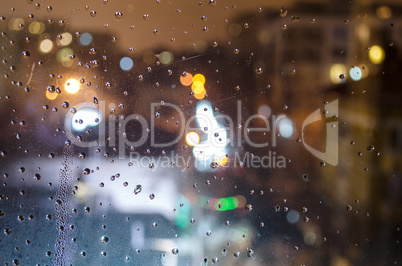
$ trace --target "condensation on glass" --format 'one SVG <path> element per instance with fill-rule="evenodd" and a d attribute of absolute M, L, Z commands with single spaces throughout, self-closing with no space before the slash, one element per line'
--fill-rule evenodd
<path fill-rule="evenodd" d="M 400 240 L 402 190 L 401 167 L 402 127 L 401 90 L 402 6 L 399 1 L 288 1 L 280 2 L 206 0 L 196 1 L 28 1 L 3 1 L 0 13 L 0 110 L 1 114 L 0 163 L 0 264 L 5 265 L 275 265 L 388 265 L 402 263 Z"/>

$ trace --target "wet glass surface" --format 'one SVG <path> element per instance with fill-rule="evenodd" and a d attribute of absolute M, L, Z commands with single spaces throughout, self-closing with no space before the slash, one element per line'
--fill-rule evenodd
<path fill-rule="evenodd" d="M 401 263 L 402 182 L 401 171 L 402 124 L 401 93 L 402 4 L 398 1 L 227 1 L 221 0 L 183 1 L 28 1 L 3 1 L 0 13 L 0 124 L 0 263 L 4 265 L 281 265 L 397 265 Z"/>

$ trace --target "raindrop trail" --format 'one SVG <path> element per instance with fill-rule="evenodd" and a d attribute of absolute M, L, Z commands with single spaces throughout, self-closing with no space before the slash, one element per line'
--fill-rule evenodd
<path fill-rule="evenodd" d="M 33 74 L 35 67 L 35 63 L 34 61 L 31 68 L 31 72 L 26 85 L 28 86 L 30 84 Z"/>
<path fill-rule="evenodd" d="M 52 265 L 69 265 L 73 262 L 76 251 L 77 245 L 68 240 L 72 238 L 72 232 L 67 229 L 69 224 L 71 223 L 72 217 L 71 211 L 73 207 L 72 196 L 72 189 L 74 181 L 73 175 L 74 167 L 74 161 L 73 157 L 74 153 L 74 149 L 72 145 L 65 147 L 63 151 L 62 164 L 59 174 L 59 181 L 56 196 L 56 202 L 59 202 L 55 206 L 56 224 L 58 229 L 58 233 L 55 245 L 55 250 Z"/>
<path fill-rule="evenodd" d="M 147 75 L 149 75 L 154 72 L 158 70 L 163 69 L 167 67 L 169 67 L 178 63 L 179 63 L 190 60 L 195 59 L 201 57 L 202 57 L 213 54 L 219 54 L 220 52 L 220 50 L 218 49 L 215 51 L 210 52 L 203 54 L 197 55 L 187 58 L 178 61 L 172 62 L 174 63 L 169 64 L 153 69 L 149 72 L 143 75 L 145 77 Z"/>

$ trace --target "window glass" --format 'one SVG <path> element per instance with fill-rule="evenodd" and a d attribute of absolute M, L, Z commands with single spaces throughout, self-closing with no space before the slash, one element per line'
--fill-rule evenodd
<path fill-rule="evenodd" d="M 257 1 L 218 0 L 86 1 L 3 1 L 0 13 L 0 124 L 0 264 L 5 265 L 321 265 L 390 265 L 402 263 L 401 247 L 402 195 L 401 165 L 402 129 L 401 89 L 402 7 L 400 1 Z"/>

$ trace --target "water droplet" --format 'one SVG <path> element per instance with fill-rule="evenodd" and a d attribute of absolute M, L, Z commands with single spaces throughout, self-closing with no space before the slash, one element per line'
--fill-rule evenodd
<path fill-rule="evenodd" d="M 264 70 L 260 67 L 256 69 L 256 73 L 259 75 L 260 73 L 261 75 L 263 71 Z"/>
<path fill-rule="evenodd" d="M 41 179 L 41 175 L 37 173 L 34 175 L 34 180 L 39 181 Z"/>
<path fill-rule="evenodd" d="M 86 206 L 88 207 L 84 207 L 84 211 L 85 213 L 89 213 L 90 211 L 90 207 Z"/>
<path fill-rule="evenodd" d="M 345 77 L 345 74 L 340 74 L 339 77 L 341 79 L 345 79 L 346 75 Z"/>
<path fill-rule="evenodd" d="M 172 254 L 177 255 L 179 252 L 180 251 L 176 248 L 173 248 L 172 250 Z"/>
<path fill-rule="evenodd" d="M 373 145 L 369 145 L 367 148 L 367 150 L 371 152 L 375 150 L 375 147 Z"/>
<path fill-rule="evenodd" d="M 154 193 L 151 193 L 149 196 L 149 197 L 152 201 L 155 197 Z"/>
<path fill-rule="evenodd" d="M 152 225 L 153 228 L 157 228 L 157 223 L 155 222 L 153 222 Z"/>
<path fill-rule="evenodd" d="M 208 6 L 216 6 L 216 0 L 209 0 L 208 4 L 210 5 Z"/>
<path fill-rule="evenodd" d="M 96 16 L 96 11 L 92 10 L 90 13 L 91 16 L 94 17 Z"/>
<path fill-rule="evenodd" d="M 239 49 L 236 48 L 236 50 L 235 48 L 233 52 L 236 54 L 240 53 L 239 52 Z"/>
<path fill-rule="evenodd" d="M 287 105 L 283 105 L 282 108 L 282 109 L 286 111 L 287 109 L 288 111 L 288 106 Z"/>
<path fill-rule="evenodd" d="M 280 12 L 280 16 L 283 17 L 287 16 L 287 9 L 285 7 L 281 7 Z"/>
<path fill-rule="evenodd" d="M 122 12 L 118 11 L 114 13 L 116 14 L 115 15 L 116 19 L 120 19 L 118 20 L 122 19 L 123 15 Z"/>
<path fill-rule="evenodd" d="M 109 241 L 108 237 L 104 236 L 102 236 L 100 240 L 100 242 L 105 244 Z"/>
<path fill-rule="evenodd" d="M 136 188 L 134 189 L 134 193 L 135 195 L 139 194 L 142 190 L 142 186 L 140 184 L 136 185 Z"/>
<path fill-rule="evenodd" d="M 287 29 L 287 25 L 285 24 L 283 24 L 279 27 L 283 30 L 286 30 Z"/>
<path fill-rule="evenodd" d="M 246 210 L 248 211 L 252 211 L 253 208 L 251 204 L 247 204 L 245 207 Z"/>
<path fill-rule="evenodd" d="M 88 168 L 84 168 L 83 171 L 84 176 L 85 175 L 89 175 L 90 173 L 90 169 Z"/>
<path fill-rule="evenodd" d="M 215 162 L 211 162 L 210 166 L 212 169 L 216 169 L 218 167 L 218 163 L 214 161 Z"/>
<path fill-rule="evenodd" d="M 23 51 L 23 56 L 25 57 L 29 57 L 30 56 L 30 52 L 28 51 Z"/>

